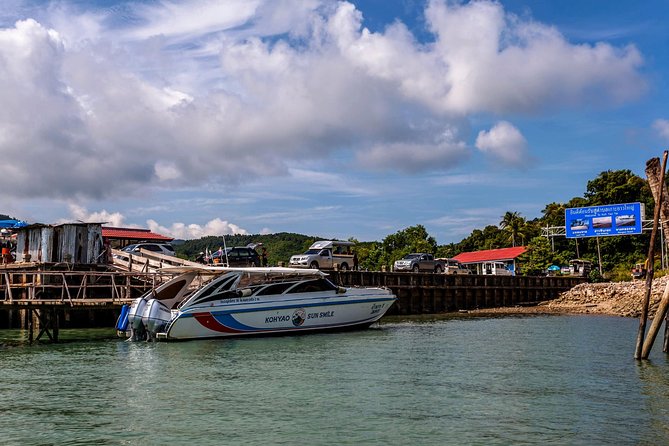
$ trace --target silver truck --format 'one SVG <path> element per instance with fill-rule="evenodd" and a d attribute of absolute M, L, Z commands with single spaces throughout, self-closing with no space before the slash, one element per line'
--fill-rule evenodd
<path fill-rule="evenodd" d="M 442 260 L 434 259 L 433 254 L 421 253 L 412 253 L 407 255 L 403 258 L 394 262 L 394 271 L 430 272 L 438 273 L 439 274 L 443 272 L 445 268 L 445 264 Z"/>

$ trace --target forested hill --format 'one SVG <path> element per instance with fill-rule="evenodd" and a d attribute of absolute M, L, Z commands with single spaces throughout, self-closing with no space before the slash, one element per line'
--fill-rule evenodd
<path fill-rule="evenodd" d="M 280 261 L 287 262 L 292 255 L 304 252 L 313 243 L 318 240 L 322 240 L 325 238 L 285 232 L 285 233 L 245 235 L 210 236 L 195 240 L 187 240 L 180 244 L 174 243 L 177 254 L 181 257 L 192 259 L 196 258 L 199 252 L 205 252 L 205 250 L 214 251 L 224 246 L 230 247 L 237 246 L 245 246 L 251 243 L 262 243 L 267 250 L 268 254 L 268 260 L 270 265 L 275 265 Z"/>

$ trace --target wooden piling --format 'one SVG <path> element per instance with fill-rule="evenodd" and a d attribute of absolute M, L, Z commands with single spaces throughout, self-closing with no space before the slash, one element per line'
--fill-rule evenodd
<path fill-rule="evenodd" d="M 669 282 L 667 282 L 662 298 L 648 332 L 643 343 L 641 358 L 643 359 L 647 359 L 657 334 L 658 333 L 669 306 Z"/>
<path fill-rule="evenodd" d="M 664 179 L 666 168 L 667 159 L 669 152 L 665 150 L 663 154 L 662 166 L 659 179 L 659 185 L 655 202 L 653 225 L 648 253 L 649 265 L 646 275 L 645 294 L 639 324 L 635 353 L 634 357 L 638 360 L 642 358 L 643 345 L 648 315 L 648 311 L 654 274 L 655 242 L 657 232 L 664 192 Z M 649 183 L 651 181 L 649 175 Z"/>

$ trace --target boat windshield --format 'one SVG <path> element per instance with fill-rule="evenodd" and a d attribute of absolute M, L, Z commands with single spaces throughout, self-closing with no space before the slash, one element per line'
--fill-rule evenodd
<path fill-rule="evenodd" d="M 284 282 L 321 278 L 323 276 L 318 272 L 310 275 L 304 274 L 295 274 L 279 272 L 240 272 L 241 276 L 237 284 L 237 288 L 246 288 L 261 285 Z"/>
<path fill-rule="evenodd" d="M 254 292 L 261 288 L 268 288 L 267 285 L 280 284 L 285 284 L 285 286 L 281 286 L 260 294 L 281 294 L 295 284 L 302 282 L 312 282 L 319 281 L 321 288 L 326 289 L 336 289 L 336 286 L 323 277 L 319 271 L 312 274 L 284 272 L 248 271 L 235 271 L 220 276 L 205 285 L 184 302 L 182 306 L 189 306 L 209 301 L 217 300 L 235 297 L 239 297 L 239 293 L 243 290 L 250 290 Z M 325 281 L 331 285 L 324 285 L 320 281 Z"/>

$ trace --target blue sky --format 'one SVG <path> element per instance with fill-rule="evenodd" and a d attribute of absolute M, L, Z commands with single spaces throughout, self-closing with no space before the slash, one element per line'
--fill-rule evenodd
<path fill-rule="evenodd" d="M 641 176 L 647 159 L 660 155 L 669 141 L 668 87 L 669 37 L 668 2 L 588 1 L 416 1 L 227 0 L 62 1 L 4 0 L 0 16 L 0 100 L 1 212 L 33 222 L 104 221 L 117 226 L 141 226 L 182 239 L 234 233 L 292 232 L 344 239 L 377 240 L 412 225 L 422 224 L 441 243 L 457 242 L 476 228 L 498 223 L 505 211 L 515 211 L 529 219 L 538 217 L 546 203 L 567 201 L 584 193 L 587 181 L 607 169 L 630 169 Z"/>

